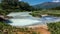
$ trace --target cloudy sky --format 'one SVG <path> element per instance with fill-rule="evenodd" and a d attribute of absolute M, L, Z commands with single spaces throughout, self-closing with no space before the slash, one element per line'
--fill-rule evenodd
<path fill-rule="evenodd" d="M 39 4 L 45 2 L 49 2 L 53 0 L 23 0 L 21 1 L 27 2 L 31 5 L 34 5 Z"/>
<path fill-rule="evenodd" d="M 39 4 L 45 2 L 51 2 L 51 1 L 55 2 L 59 2 L 60 0 L 20 0 L 18 1 L 23 1 L 29 3 L 30 5 L 34 5 Z M 1 1 L 2 0 L 0 0 L 0 1 Z"/>
<path fill-rule="evenodd" d="M 26 2 L 27 2 L 31 5 L 34 5 L 39 4 L 45 2 L 52 2 L 50 1 L 58 2 L 60 0 L 20 0 Z"/>

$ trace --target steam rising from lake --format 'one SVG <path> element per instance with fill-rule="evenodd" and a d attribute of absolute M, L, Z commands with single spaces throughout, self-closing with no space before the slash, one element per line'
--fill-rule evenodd
<path fill-rule="evenodd" d="M 20 26 L 31 25 L 31 24 L 41 22 L 37 20 L 27 19 L 9 19 L 14 22 L 9 24 L 12 24 L 10 25 L 16 26 Z"/>
<path fill-rule="evenodd" d="M 13 23 L 9 23 L 11 22 L 7 23 L 13 26 L 23 26 L 32 25 L 36 25 L 40 24 L 40 25 L 52 22 L 56 22 L 60 21 L 60 18 L 53 17 L 49 16 L 47 16 L 40 18 L 33 17 L 30 15 L 28 14 L 32 12 L 20 12 L 16 13 L 11 13 L 6 16 L 10 16 L 14 17 L 8 20 L 12 22 Z"/>

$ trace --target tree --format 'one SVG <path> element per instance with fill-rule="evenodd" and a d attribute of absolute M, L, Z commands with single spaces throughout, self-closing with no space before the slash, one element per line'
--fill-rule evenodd
<path fill-rule="evenodd" d="M 32 8 L 28 3 L 24 2 L 20 1 L 22 2 L 19 2 L 19 7 L 21 10 L 25 10 L 28 11 L 32 10 Z"/>
<path fill-rule="evenodd" d="M 20 1 L 16 0 L 2 0 L 2 8 L 5 9 L 13 9 L 18 6 L 18 2 Z"/>
<path fill-rule="evenodd" d="M 21 10 L 31 11 L 32 9 L 32 5 L 31 7 L 28 3 L 16 0 L 2 0 L 2 9 L 7 10 L 7 9 L 14 10 L 18 9 Z"/>
<path fill-rule="evenodd" d="M 55 22 L 57 23 L 50 23 L 48 24 L 49 30 L 50 32 L 51 30 L 51 34 L 60 34 L 60 22 Z"/>
<path fill-rule="evenodd" d="M 60 6 L 52 8 L 49 9 L 56 10 L 60 10 Z"/>
<path fill-rule="evenodd" d="M 32 34 L 37 34 L 37 32 L 32 32 Z"/>

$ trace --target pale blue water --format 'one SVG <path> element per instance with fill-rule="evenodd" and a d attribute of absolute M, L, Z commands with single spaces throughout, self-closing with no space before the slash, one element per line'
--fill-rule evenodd
<path fill-rule="evenodd" d="M 10 16 L 14 17 L 8 20 L 11 21 L 7 23 L 13 26 L 22 26 L 31 25 L 35 24 L 36 25 L 40 24 L 44 24 L 52 22 L 56 22 L 60 21 L 60 18 L 55 17 L 47 16 L 40 18 L 33 17 L 30 15 L 28 14 L 31 12 L 20 12 L 16 13 L 11 13 L 6 16 Z"/>

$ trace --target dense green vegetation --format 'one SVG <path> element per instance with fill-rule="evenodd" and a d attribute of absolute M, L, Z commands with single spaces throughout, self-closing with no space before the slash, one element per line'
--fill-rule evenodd
<path fill-rule="evenodd" d="M 29 34 L 41 34 L 39 32 L 38 33 L 34 31 L 33 30 L 32 28 L 26 28 L 27 27 L 19 28 L 19 27 L 14 27 L 10 25 L 3 22 L 0 22 L 0 34 L 3 34 L 6 33 L 6 34 L 14 34 L 14 31 L 15 33 L 22 32 L 22 33 L 27 34 L 29 33 Z M 5 31 L 7 31 L 5 32 Z M 7 32 L 7 33 L 6 33 Z"/>
<path fill-rule="evenodd" d="M 60 6 L 56 7 L 50 9 L 52 10 L 60 10 Z"/>
<path fill-rule="evenodd" d="M 2 2 L 0 4 L 0 14 L 6 15 L 10 13 L 11 12 L 18 12 L 29 11 L 33 11 L 35 9 L 27 3 L 22 1 L 16 0 L 2 0 Z"/>
<path fill-rule="evenodd" d="M 50 34 L 60 34 L 60 22 L 55 22 L 57 23 L 53 23 L 47 24 L 50 32 L 52 33 Z"/>
<path fill-rule="evenodd" d="M 28 3 L 22 1 L 18 1 L 18 0 L 9 0 L 9 1 L 8 0 L 2 0 L 2 2 L 0 3 L 0 14 L 5 15 L 9 14 L 10 12 L 23 12 L 23 11 L 32 11 L 32 13 L 30 13 L 32 16 L 34 16 L 34 17 L 41 17 L 41 15 L 47 14 L 47 15 L 56 16 L 56 17 L 60 17 L 60 7 L 56 7 L 56 8 L 51 8 L 51 10 L 42 10 L 42 9 L 37 9 L 37 8 L 34 8 L 31 6 Z M 28 29 L 28 28 L 17 28 L 5 23 L 5 22 L 2 22 L 0 21 L 0 34 L 2 34 L 5 29 L 7 30 L 8 29 L 8 31 L 7 32 L 9 32 L 9 34 L 11 34 L 11 31 L 13 31 L 17 29 L 19 32 L 25 32 L 25 34 L 28 34 L 29 33 L 29 34 L 38 34 L 36 32 L 32 31 L 32 29 Z M 49 28 L 49 31 L 51 31 L 51 34 L 60 34 L 60 22 L 57 22 L 57 23 L 50 23 L 50 24 L 47 24 Z M 58 9 L 57 11 L 56 9 Z M 29 32 L 27 33 L 27 32 Z M 30 31 L 31 31 L 31 32 Z M 32 33 L 31 33 L 32 32 Z M 40 33 L 39 34 L 40 34 Z"/>
<path fill-rule="evenodd" d="M 46 14 L 51 16 L 60 17 L 60 10 L 43 10 L 39 11 L 34 11 L 30 14 L 33 16 L 36 16 L 41 17 L 41 15 L 45 15 Z"/>
<path fill-rule="evenodd" d="M 2 5 L 2 9 L 6 10 L 10 9 L 8 10 L 22 10 L 31 11 L 32 8 L 28 3 L 17 0 L 2 0 L 1 7 Z"/>
<path fill-rule="evenodd" d="M 27 11 L 31 11 L 36 10 L 34 8 L 27 3 L 22 1 L 14 0 L 2 0 L 2 2 L 0 4 L 0 14 L 5 16 L 11 12 L 20 12 Z M 25 34 L 29 34 L 27 33 L 32 34 L 38 34 L 35 32 L 31 30 L 33 29 L 23 28 L 19 28 L 12 26 L 8 24 L 3 21 L 0 21 L 0 34 L 5 34 L 5 33 L 8 34 L 15 34 L 12 32 L 18 33 L 16 32 L 21 32 Z M 6 33 L 6 32 L 7 32 L 8 33 Z"/>

